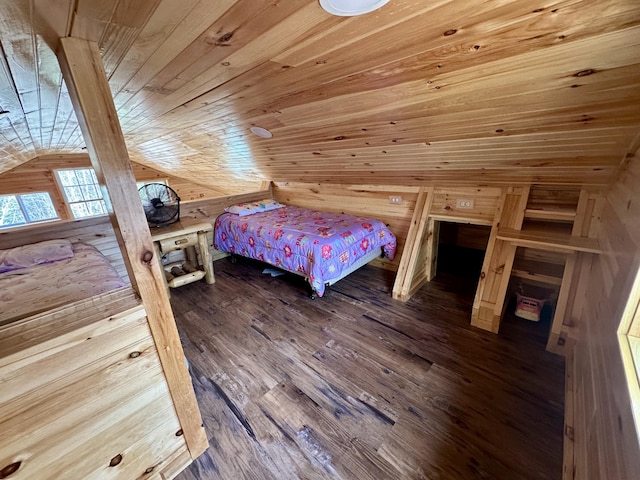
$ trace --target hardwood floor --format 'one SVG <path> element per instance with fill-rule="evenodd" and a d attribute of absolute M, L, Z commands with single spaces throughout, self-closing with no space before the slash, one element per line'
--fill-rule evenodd
<path fill-rule="evenodd" d="M 336 284 L 323 299 L 309 300 L 303 280 L 292 275 L 275 278 L 262 274 L 263 265 L 243 260 L 234 265 L 227 259 L 215 262 L 216 284 L 198 282 L 173 290 L 171 299 L 210 442 L 210 449 L 177 478 L 186 479 L 557 479 L 561 478 L 564 360 L 544 351 L 548 324 L 529 322 L 512 317 L 505 319 L 499 336 L 470 327 L 469 320 L 475 286 L 473 278 L 441 272 L 406 304 L 391 299 L 394 273 L 367 266 Z"/>

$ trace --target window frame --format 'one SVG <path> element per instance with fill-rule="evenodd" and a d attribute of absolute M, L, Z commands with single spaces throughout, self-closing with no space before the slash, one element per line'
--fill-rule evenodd
<path fill-rule="evenodd" d="M 54 169 L 54 175 L 58 189 L 64 201 L 65 206 L 69 219 L 74 220 L 80 220 L 104 216 L 109 214 L 108 209 L 108 204 L 104 197 L 102 189 L 94 169 L 90 166 L 84 167 L 75 167 Z M 81 186 L 85 186 L 94 184 L 100 194 L 100 198 L 77 201 L 70 201 L 65 187 Z M 95 183 L 78 185 L 64 185 L 64 184 L 60 175 L 61 172 L 78 171 L 80 170 L 90 170 L 95 178 Z M 97 201 L 101 201 L 104 207 L 104 213 L 77 217 L 74 213 L 72 205 L 79 204 L 85 204 Z"/>
<path fill-rule="evenodd" d="M 26 192 L 14 193 L 8 193 L 0 194 L 0 197 L 15 197 L 25 220 L 25 222 L 11 225 L 0 225 L 0 230 L 12 229 L 17 228 L 21 228 L 33 225 L 48 223 L 62 220 L 60 213 L 56 207 L 51 192 L 46 190 L 41 191 Z M 52 207 L 56 215 L 56 217 L 40 220 L 30 220 L 30 215 L 21 197 L 29 195 L 34 195 L 36 194 L 46 194 L 49 198 Z"/>
<path fill-rule="evenodd" d="M 627 300 L 621 321 L 618 330 L 618 337 L 621 355 L 627 381 L 628 390 L 630 395 L 630 401 L 636 428 L 636 433 L 640 441 L 640 266 L 638 266 L 635 275 L 631 290 Z"/>

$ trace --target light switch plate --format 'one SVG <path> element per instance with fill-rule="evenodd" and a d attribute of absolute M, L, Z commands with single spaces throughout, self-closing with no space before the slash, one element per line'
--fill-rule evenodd
<path fill-rule="evenodd" d="M 402 205 L 403 201 L 402 197 L 400 196 L 395 196 L 391 195 L 390 197 L 389 195 L 389 203 L 395 205 Z"/>

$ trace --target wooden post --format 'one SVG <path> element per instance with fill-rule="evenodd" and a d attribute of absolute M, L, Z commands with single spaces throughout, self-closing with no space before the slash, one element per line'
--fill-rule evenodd
<path fill-rule="evenodd" d="M 505 193 L 495 216 L 483 264 L 480 280 L 474 301 L 471 324 L 477 327 L 496 333 L 498 332 L 508 284 L 516 250 L 510 243 L 497 238 L 498 229 L 502 227 L 520 230 L 524 219 L 524 212 L 526 208 L 530 187 L 509 187 Z"/>
<path fill-rule="evenodd" d="M 409 230 L 405 243 L 392 293 L 393 298 L 402 301 L 407 301 L 411 296 L 410 292 L 418 260 L 420 249 L 425 231 L 430 208 L 433 196 L 432 192 L 432 188 L 421 187 L 418 194 Z"/>
<path fill-rule="evenodd" d="M 576 340 L 586 300 L 585 294 L 591 275 L 591 268 L 594 257 L 593 253 L 574 252 L 567 259 L 547 345 L 547 350 L 557 354 L 567 356 Z M 581 190 L 575 218 L 572 229 L 572 237 L 597 238 L 601 214 L 604 207 L 604 198 L 600 192 Z"/>
<path fill-rule="evenodd" d="M 440 222 L 431 218 L 428 221 L 428 227 L 426 245 L 426 278 L 429 283 L 435 276 L 437 271 L 437 264 L 439 240 L 439 236 Z"/>
<path fill-rule="evenodd" d="M 133 172 L 97 44 L 93 42 L 76 38 L 61 38 L 58 57 L 63 74 L 90 157 L 100 183 L 108 191 L 107 207 L 131 281 L 137 290 L 145 307 L 149 324 L 189 451 L 194 459 L 208 447 L 208 443 L 183 353 L 160 267 L 155 255 L 150 233 L 137 191 Z"/>

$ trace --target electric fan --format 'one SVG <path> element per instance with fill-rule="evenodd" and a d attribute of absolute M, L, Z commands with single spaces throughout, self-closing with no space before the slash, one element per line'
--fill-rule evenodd
<path fill-rule="evenodd" d="M 179 221 L 180 211 L 180 199 L 175 191 L 166 185 L 161 183 L 148 183 L 139 188 L 139 193 L 147 220 L 150 227 L 160 227 L 169 225 Z"/>

